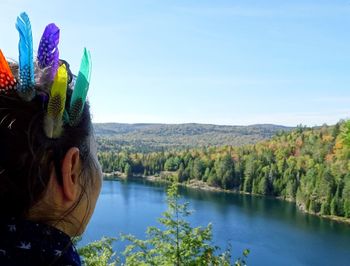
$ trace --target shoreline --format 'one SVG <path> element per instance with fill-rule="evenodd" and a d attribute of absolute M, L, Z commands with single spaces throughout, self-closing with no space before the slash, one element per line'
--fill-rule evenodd
<path fill-rule="evenodd" d="M 207 191 L 218 192 L 230 193 L 237 194 L 254 196 L 263 197 L 267 196 L 256 194 L 243 192 L 235 190 L 227 190 L 217 187 L 209 186 L 207 183 L 200 180 L 190 180 L 185 183 L 177 183 L 180 185 L 185 187 Z M 112 173 L 103 173 L 104 177 L 104 180 L 115 180 L 120 179 L 124 180 L 131 179 L 139 179 L 146 180 L 152 182 L 158 182 L 165 183 L 169 184 L 171 181 L 165 179 L 160 176 L 150 175 L 152 176 L 136 175 L 131 176 L 133 177 L 128 177 L 124 174 L 120 172 L 114 172 Z M 309 212 L 304 209 L 299 207 L 295 200 L 289 199 L 285 199 L 282 197 L 278 197 L 268 196 L 275 199 L 294 203 L 299 211 L 308 214 L 316 216 L 330 220 L 350 225 L 350 218 L 328 215 L 322 215 L 315 213 Z"/>

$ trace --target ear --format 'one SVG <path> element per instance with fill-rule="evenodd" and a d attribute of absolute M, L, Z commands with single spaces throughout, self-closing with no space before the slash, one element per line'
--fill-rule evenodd
<path fill-rule="evenodd" d="M 77 147 L 73 147 L 69 149 L 64 157 L 62 164 L 62 188 L 65 199 L 69 201 L 75 201 L 78 195 L 80 190 L 79 181 L 79 176 L 81 171 L 80 152 Z"/>

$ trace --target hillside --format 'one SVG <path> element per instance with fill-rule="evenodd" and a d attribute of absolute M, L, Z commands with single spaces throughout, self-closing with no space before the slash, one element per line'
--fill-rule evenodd
<path fill-rule="evenodd" d="M 135 124 L 110 123 L 95 123 L 94 128 L 98 141 L 100 150 L 119 150 L 123 148 L 131 151 L 140 152 L 145 152 L 198 147 L 207 146 L 222 146 L 226 145 L 235 146 L 240 146 L 248 144 L 252 144 L 270 138 L 279 132 L 285 131 L 289 131 L 293 128 L 283 126 L 266 124 L 246 126 L 231 126 L 204 124 Z"/>
<path fill-rule="evenodd" d="M 299 208 L 307 212 L 326 216 L 350 218 L 350 163 L 350 121 L 346 122 L 342 121 L 334 126 L 324 126 L 316 128 L 304 128 L 300 127 L 290 132 L 281 133 L 268 140 L 262 141 L 255 144 L 238 147 L 225 146 L 219 147 L 207 147 L 175 152 L 162 152 L 146 154 L 123 152 L 99 152 L 99 159 L 105 172 L 119 171 L 127 175 L 137 174 L 162 176 L 164 174 L 175 177 L 179 181 L 189 184 L 193 181 L 202 182 L 214 187 L 243 193 L 273 196 L 296 202 Z"/>

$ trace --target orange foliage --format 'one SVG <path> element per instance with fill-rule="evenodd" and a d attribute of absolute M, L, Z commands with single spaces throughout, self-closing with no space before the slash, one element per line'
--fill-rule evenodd
<path fill-rule="evenodd" d="M 296 145 L 297 147 L 301 147 L 303 145 L 303 141 L 301 137 L 298 137 L 296 140 Z"/>
<path fill-rule="evenodd" d="M 323 135 L 322 140 L 324 143 L 330 142 L 334 140 L 334 137 L 330 135 Z"/>
<path fill-rule="evenodd" d="M 333 162 L 333 160 L 335 156 L 334 154 L 327 154 L 325 158 L 325 160 L 328 164 L 329 163 Z"/>
<path fill-rule="evenodd" d="M 338 150 L 342 149 L 343 147 L 343 142 L 339 139 L 337 139 L 335 145 L 335 149 Z"/>

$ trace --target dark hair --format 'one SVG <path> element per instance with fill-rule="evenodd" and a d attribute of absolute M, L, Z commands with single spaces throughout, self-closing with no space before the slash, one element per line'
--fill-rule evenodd
<path fill-rule="evenodd" d="M 89 137 L 92 133 L 92 126 L 88 102 L 85 105 L 79 123 L 72 127 L 67 124 L 64 126 L 62 135 L 56 139 L 50 139 L 45 135 L 43 127 L 44 119 L 46 112 L 47 100 L 43 99 L 42 95 L 37 95 L 31 102 L 26 102 L 19 98 L 14 90 L 12 93 L 5 95 L 0 95 L 0 217 L 12 217 L 25 218 L 31 208 L 42 199 L 47 188 L 50 176 L 50 172 L 54 166 L 59 184 L 62 184 L 61 165 L 63 159 L 67 151 L 72 147 L 78 147 L 80 152 L 80 157 L 84 171 L 91 171 L 94 163 L 90 154 L 90 142 Z M 80 178 L 83 190 L 82 195 L 89 182 L 94 182 L 88 178 Z M 66 103 L 66 109 L 69 104 L 72 92 L 68 87 Z M 87 175 L 82 174 L 83 177 Z"/>

